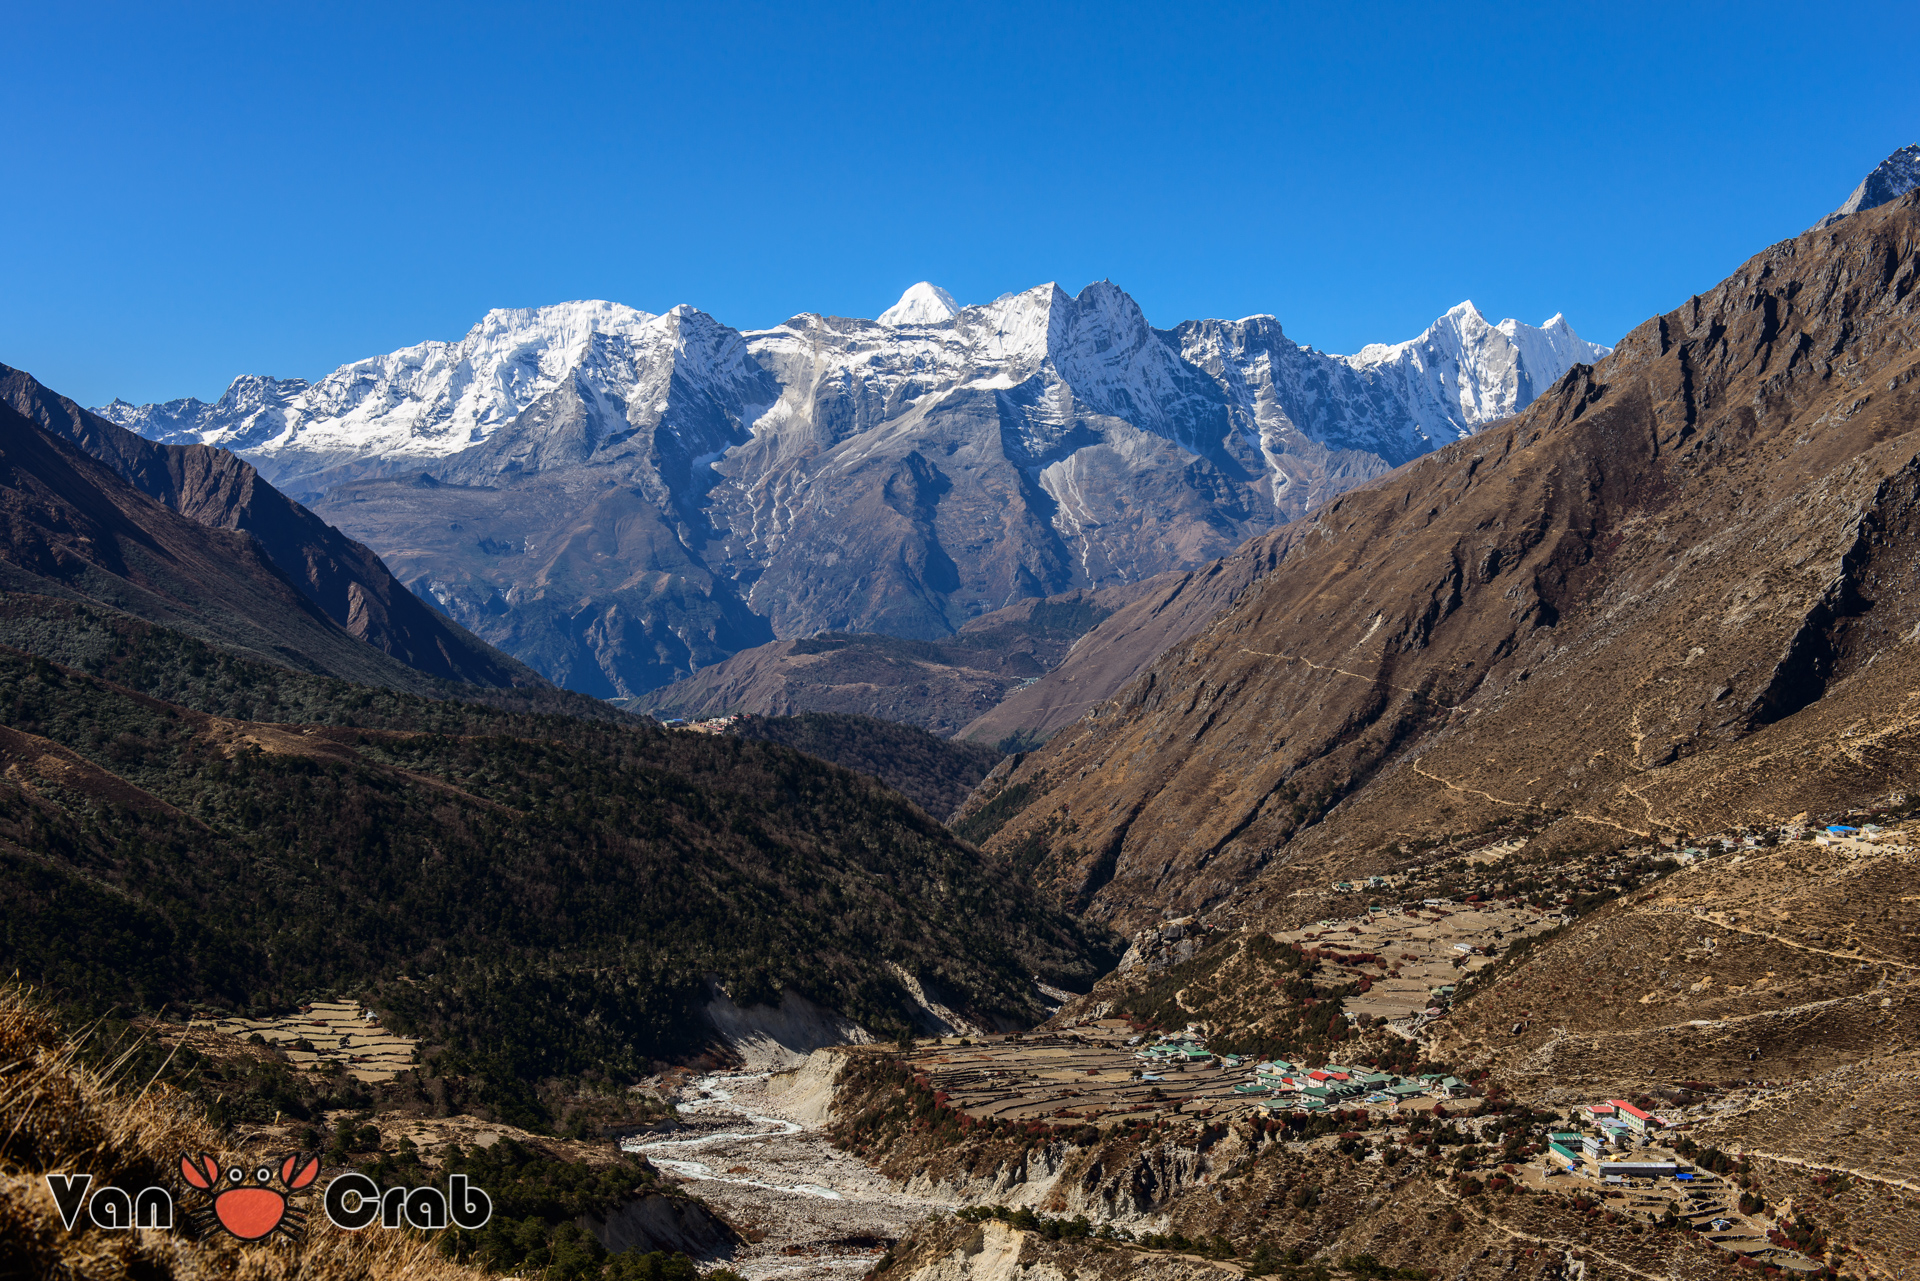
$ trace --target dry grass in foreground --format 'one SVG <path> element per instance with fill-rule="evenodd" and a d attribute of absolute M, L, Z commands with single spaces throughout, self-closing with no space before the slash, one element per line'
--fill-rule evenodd
<path fill-rule="evenodd" d="M 203 1152 L 252 1164 L 266 1154 L 236 1150 L 204 1117 L 191 1098 L 163 1084 L 118 1079 L 114 1070 L 96 1071 L 80 1064 L 81 1039 L 68 1035 L 24 990 L 0 987 L 0 1200 L 0 1278 L 170 1279 L 227 1278 L 332 1281 L 363 1277 L 394 1281 L 472 1281 L 481 1274 L 438 1257 L 429 1239 L 410 1232 L 342 1232 L 328 1224 L 314 1197 L 305 1241 L 245 1244 L 217 1229 L 196 1235 L 188 1211 L 198 1203 L 177 1173 L 181 1154 Z M 133 1190 L 153 1185 L 167 1187 L 176 1203 L 173 1231 L 104 1231 L 88 1225 L 84 1208 L 72 1232 L 65 1229 L 44 1175 L 92 1173 L 94 1189 L 110 1183 Z"/>

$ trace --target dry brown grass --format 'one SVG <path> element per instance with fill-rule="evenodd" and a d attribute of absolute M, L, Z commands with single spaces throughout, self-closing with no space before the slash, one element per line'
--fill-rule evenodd
<path fill-rule="evenodd" d="M 350 1234 L 331 1227 L 313 1196 L 306 1239 L 247 1245 L 217 1230 L 196 1236 L 187 1212 L 196 1202 L 177 1172 L 181 1154 L 203 1152 L 250 1162 L 264 1154 L 238 1149 L 209 1124 L 192 1098 L 163 1084 L 125 1078 L 124 1072 L 93 1070 L 79 1063 L 80 1039 L 65 1032 L 25 990 L 0 987 L 0 1278 L 81 1278 L 195 1281 L 210 1277 L 313 1281 L 378 1278 L 400 1281 L 471 1281 L 480 1274 L 437 1256 L 429 1239 L 411 1232 L 368 1230 Z M 73 1232 L 64 1228 L 44 1175 L 92 1173 L 95 1188 L 110 1183 L 133 1189 L 151 1185 L 168 1187 L 176 1202 L 174 1231 L 106 1231 L 87 1226 L 84 1208 Z"/>

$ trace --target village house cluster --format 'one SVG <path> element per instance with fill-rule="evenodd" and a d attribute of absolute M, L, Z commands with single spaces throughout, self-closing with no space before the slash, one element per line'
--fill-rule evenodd
<path fill-rule="evenodd" d="M 1549 1132 L 1546 1158 L 1550 1169 L 1556 1167 L 1576 1174 L 1592 1174 L 1604 1180 L 1617 1181 L 1629 1178 L 1689 1177 L 1674 1159 L 1633 1158 L 1632 1150 L 1645 1147 L 1665 1124 L 1657 1117 L 1622 1099 L 1612 1099 L 1580 1106 L 1574 1114 L 1583 1120 L 1581 1127 Z"/>
<path fill-rule="evenodd" d="M 1425 1098 L 1441 1100 L 1457 1097 L 1467 1089 L 1465 1083 L 1450 1075 L 1428 1074 L 1412 1077 L 1334 1064 L 1310 1068 L 1279 1060 L 1260 1062 L 1246 1069 L 1246 1079 L 1230 1087 L 1234 1095 L 1251 1099 L 1271 1099 L 1296 1111 L 1315 1112 L 1343 1105 L 1396 1108 L 1399 1104 Z M 1163 1081 L 1163 1075 L 1147 1068 L 1217 1066 L 1232 1073 L 1246 1066 L 1243 1057 L 1209 1051 L 1196 1027 L 1183 1032 L 1164 1034 L 1134 1052 L 1141 1064 L 1140 1080 Z"/>

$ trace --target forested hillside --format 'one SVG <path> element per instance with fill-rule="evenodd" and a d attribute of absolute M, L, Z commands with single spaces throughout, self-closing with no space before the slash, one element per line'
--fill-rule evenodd
<path fill-rule="evenodd" d="M 0 964 L 68 1001 L 279 1008 L 328 988 L 366 993 L 401 1025 L 453 1046 L 494 1075 L 533 1078 L 595 1067 L 641 1073 L 653 1057 L 694 1053 L 711 1034 L 700 1015 L 710 973 L 744 1006 L 792 989 L 883 1034 L 906 1028 L 915 1009 L 891 966 L 900 967 L 982 1021 L 1027 1022 L 1043 1016 L 1031 979 L 1083 988 L 1112 961 L 1104 942 L 1036 901 L 1025 881 L 977 855 L 900 797 L 870 780 L 776 744 L 428 698 L 288 672 L 107 612 L 15 595 L 0 598 L 0 626 L 15 647 L 35 640 L 101 674 L 8 647 L 0 655 L 0 890 L 8 904 Z"/>
<path fill-rule="evenodd" d="M 944 821 L 1003 757 L 999 749 L 985 744 L 945 739 L 919 728 L 857 714 L 807 713 L 788 717 L 747 716 L 738 721 L 732 731 L 742 737 L 780 743 L 832 763 L 876 778 Z"/>

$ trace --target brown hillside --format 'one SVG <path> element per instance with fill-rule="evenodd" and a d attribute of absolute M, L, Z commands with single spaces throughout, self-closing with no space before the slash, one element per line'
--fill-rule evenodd
<path fill-rule="evenodd" d="M 238 654 L 275 664 L 389 687 L 424 688 L 429 682 L 421 673 L 370 647 L 333 621 L 274 564 L 262 542 L 246 533 L 204 525 L 143 494 L 107 467 L 0 402 L 0 590 L 96 604 L 183 631 Z"/>
<path fill-rule="evenodd" d="M 1128 601 L 1073 645 L 1060 663 L 1037 682 L 1020 688 L 960 730 L 959 737 L 994 743 L 1021 731 L 1043 739 L 1081 718 L 1089 708 L 1110 698 L 1170 647 L 1194 635 L 1280 560 L 1299 526 L 1292 525 L 1249 541 L 1234 554 L 1193 570 L 1168 572 L 1128 587 L 1102 591 L 1102 599 L 1122 590 L 1132 594 Z"/>
<path fill-rule="evenodd" d="M 251 465 L 225 449 L 155 444 L 94 414 L 41 385 L 27 373 L 0 364 L 0 402 L 104 464 L 139 491 L 200 525 L 252 535 L 273 565 L 346 632 L 429 676 L 488 686 L 542 685 L 536 674 L 435 612 L 395 579 L 380 558 L 268 484 Z"/>
<path fill-rule="evenodd" d="M 1331 866 L 1367 871 L 1407 840 L 1467 832 L 1519 816 L 1563 844 L 1772 821 L 1907 787 L 1915 775 L 1908 698 L 1920 604 L 1911 575 L 1920 529 L 1919 197 L 1913 195 L 1765 250 L 1712 291 L 1638 328 L 1596 369 L 1577 368 L 1520 416 L 1341 498 L 1294 534 L 1285 560 L 1197 637 L 1165 654 L 1122 695 L 1024 761 L 1007 782 L 1026 788 L 1026 803 L 994 839 L 1002 849 L 1044 847 L 1058 893 L 1122 923 L 1211 906 L 1260 877 L 1278 892 Z"/>
<path fill-rule="evenodd" d="M 1178 574 L 1157 579 L 1025 600 L 967 621 L 955 635 L 929 640 L 864 633 L 824 633 L 808 638 L 781 640 L 747 649 L 673 684 L 643 694 L 627 702 L 628 709 L 694 720 L 738 711 L 764 716 L 789 716 L 812 712 L 859 714 L 917 726 L 945 737 L 963 736 L 992 743 L 1025 726 L 1016 720 L 1005 731 L 991 735 L 973 729 L 1011 694 L 1032 687 L 1074 652 L 1089 629 Z"/>
<path fill-rule="evenodd" d="M 233 1139 L 210 1123 L 192 1098 L 167 1085 L 89 1069 L 76 1063 L 84 1037 L 70 1039 L 28 993 L 13 985 L 0 991 L 0 1113 L 10 1140 L 0 1151 L 0 1269 L 9 1277 L 141 1278 L 164 1281 L 238 1277 L 346 1281 L 377 1277 L 394 1281 L 458 1281 L 484 1274 L 442 1258 L 432 1237 L 415 1232 L 344 1232 L 331 1229 L 312 1192 L 292 1203 L 305 1214 L 307 1231 L 297 1247 L 245 1244 L 222 1232 L 197 1230 L 189 1214 L 205 1203 L 177 1174 L 184 1153 L 211 1153 L 224 1164 L 279 1161 L 284 1150 L 236 1149 Z M 92 1175 L 97 1188 L 110 1184 L 131 1190 L 165 1186 L 176 1203 L 174 1230 L 109 1232 L 88 1228 L 84 1213 L 77 1230 L 67 1230 L 46 1180 L 47 1174 Z"/>

